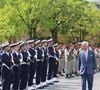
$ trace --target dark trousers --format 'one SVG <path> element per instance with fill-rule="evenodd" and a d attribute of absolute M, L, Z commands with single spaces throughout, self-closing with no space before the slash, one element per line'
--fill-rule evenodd
<path fill-rule="evenodd" d="M 0 77 L 1 75 L 1 70 L 2 66 L 0 64 Z"/>
<path fill-rule="evenodd" d="M 51 57 L 49 57 L 49 65 L 48 76 L 48 80 L 52 79 L 53 77 L 53 76 L 55 69 L 55 59 Z"/>
<path fill-rule="evenodd" d="M 1 75 L 2 65 L 2 61 L 0 59 L 0 77 Z M 1 57 L 1 56 L 0 55 L 0 57 Z"/>
<path fill-rule="evenodd" d="M 27 64 L 23 64 L 21 65 L 20 76 L 20 90 L 26 89 L 28 79 L 28 75 L 29 65 Z"/>
<path fill-rule="evenodd" d="M 59 64 L 59 63 L 56 59 L 54 65 L 54 70 L 53 77 L 57 77 L 58 70 Z"/>
<path fill-rule="evenodd" d="M 47 60 L 44 60 L 43 63 L 42 72 L 42 76 L 41 81 L 44 82 L 46 81 L 47 71 Z"/>
<path fill-rule="evenodd" d="M 35 74 L 36 68 L 36 62 L 35 60 L 33 64 L 33 62 L 30 63 L 29 70 L 29 77 L 28 82 L 28 86 L 32 86 L 33 84 L 33 79 Z"/>
<path fill-rule="evenodd" d="M 18 66 L 14 66 L 13 69 L 13 90 L 18 90 L 19 86 L 20 74 L 20 67 Z"/>
<path fill-rule="evenodd" d="M 10 90 L 10 88 L 12 81 L 13 76 L 12 71 L 8 69 L 4 66 L 2 68 L 2 77 L 3 89 L 1 90 Z"/>
<path fill-rule="evenodd" d="M 93 86 L 93 74 L 83 74 L 82 76 L 81 74 L 82 84 L 82 90 L 86 90 L 86 80 L 88 83 L 88 90 L 92 90 Z"/>
<path fill-rule="evenodd" d="M 43 67 L 42 69 L 43 65 L 43 62 L 41 61 L 37 61 L 36 64 L 36 85 L 40 84 L 42 76 L 42 71 Z"/>

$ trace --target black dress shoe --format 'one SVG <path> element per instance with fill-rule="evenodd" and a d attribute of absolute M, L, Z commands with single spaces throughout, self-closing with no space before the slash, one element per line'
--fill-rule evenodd
<path fill-rule="evenodd" d="M 54 83 L 52 82 L 50 83 L 48 84 L 50 85 L 54 85 Z"/>
<path fill-rule="evenodd" d="M 48 87 L 49 85 L 50 84 L 46 84 L 45 86 L 44 84 L 44 87 Z"/>
<path fill-rule="evenodd" d="M 30 89 L 33 90 L 37 90 L 35 89 Z"/>
<path fill-rule="evenodd" d="M 54 81 L 54 83 L 58 83 L 60 81 Z"/>
<path fill-rule="evenodd" d="M 71 73 L 70 76 L 71 78 L 75 78 L 74 77 Z"/>
<path fill-rule="evenodd" d="M 60 76 L 64 76 L 61 72 Z"/>
<path fill-rule="evenodd" d="M 44 86 L 42 86 L 37 89 L 44 89 Z"/>

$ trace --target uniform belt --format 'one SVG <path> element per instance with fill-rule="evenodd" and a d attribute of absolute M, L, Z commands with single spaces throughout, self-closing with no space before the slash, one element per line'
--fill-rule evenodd
<path fill-rule="evenodd" d="M 55 56 L 51 56 L 50 54 L 49 59 L 51 57 L 57 60 L 59 59 Z"/>
<path fill-rule="evenodd" d="M 55 57 L 51 55 L 48 57 L 50 57 L 54 58 Z"/>
<path fill-rule="evenodd" d="M 41 59 L 36 59 L 36 61 L 44 61 Z"/>
<path fill-rule="evenodd" d="M 29 64 L 30 63 L 24 62 L 22 62 L 21 65 L 25 64 Z"/>
<path fill-rule="evenodd" d="M 19 67 L 21 65 L 19 64 L 14 64 L 14 66 Z"/>
<path fill-rule="evenodd" d="M 10 70 L 11 68 L 4 63 L 1 65 L 4 66 L 8 69 Z"/>

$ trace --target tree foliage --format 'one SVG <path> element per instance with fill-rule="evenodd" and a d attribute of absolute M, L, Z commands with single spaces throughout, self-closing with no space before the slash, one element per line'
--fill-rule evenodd
<path fill-rule="evenodd" d="M 92 38 L 95 42 L 95 40 L 93 37 L 93 36 L 98 38 L 97 35 L 100 29 L 100 9 L 97 9 L 96 5 L 93 3 L 82 0 L 0 0 L 0 40 L 2 41 L 7 40 L 11 40 L 11 39 L 15 40 L 17 37 L 21 37 L 21 35 L 26 34 L 28 34 L 30 39 L 31 38 L 42 37 L 46 37 L 50 36 L 54 38 L 54 42 L 75 42 L 83 40 L 88 40 Z"/>

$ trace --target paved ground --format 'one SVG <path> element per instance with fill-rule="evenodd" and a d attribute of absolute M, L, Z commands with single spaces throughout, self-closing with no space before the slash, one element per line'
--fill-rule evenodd
<path fill-rule="evenodd" d="M 65 79 L 64 77 L 60 77 L 59 80 L 60 82 L 50 86 L 42 90 L 81 90 L 81 82 L 80 77 L 76 77 L 71 79 Z M 93 90 L 100 90 L 100 72 L 96 74 L 95 75 L 94 82 L 94 86 Z"/>
<path fill-rule="evenodd" d="M 65 79 L 65 77 L 59 77 L 59 83 L 55 83 L 54 85 L 50 85 L 50 86 L 43 89 L 41 90 L 81 90 L 81 83 L 80 76 L 75 77 L 70 79 Z M 96 74 L 95 73 L 94 82 L 94 86 L 93 90 L 100 90 L 100 72 Z M 0 86 L 0 90 L 3 90 L 1 88 Z M 39 88 L 39 90 L 40 90 L 40 89 Z"/>

